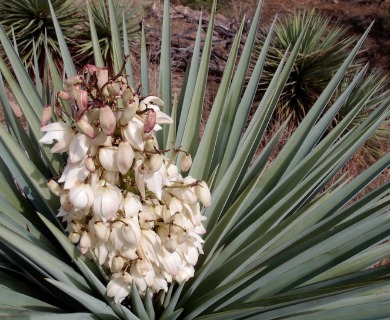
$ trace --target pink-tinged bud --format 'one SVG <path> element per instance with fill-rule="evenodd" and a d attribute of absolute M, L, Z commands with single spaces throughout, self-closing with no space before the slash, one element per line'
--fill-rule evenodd
<path fill-rule="evenodd" d="M 86 90 L 78 90 L 77 96 L 76 97 L 77 113 L 78 115 L 82 115 L 88 108 L 88 94 Z"/>
<path fill-rule="evenodd" d="M 77 121 L 77 126 L 80 132 L 92 139 L 95 137 L 95 132 L 93 128 L 89 122 L 83 117 L 81 119 Z"/>
<path fill-rule="evenodd" d="M 57 94 L 57 98 L 58 98 L 62 100 L 66 100 L 67 101 L 71 99 L 71 95 L 67 92 L 63 91 L 59 91 Z"/>
<path fill-rule="evenodd" d="M 150 109 L 147 113 L 144 125 L 144 132 L 146 133 L 150 133 L 148 132 L 152 131 L 156 124 L 156 112 L 152 109 Z"/>
<path fill-rule="evenodd" d="M 94 173 L 96 171 L 96 167 L 94 162 L 92 158 L 91 157 L 87 157 L 85 161 L 85 165 L 88 170 L 92 173 Z"/>
<path fill-rule="evenodd" d="M 95 231 L 95 233 L 98 239 L 104 242 L 107 242 L 109 238 L 110 234 L 110 228 L 108 223 L 104 223 L 103 221 L 96 221 L 93 226 Z"/>
<path fill-rule="evenodd" d="M 137 103 L 134 101 L 131 102 L 126 104 L 122 111 L 122 114 L 120 120 L 120 124 L 123 126 L 127 125 L 130 120 L 135 116 L 138 108 L 138 103 Z"/>
<path fill-rule="evenodd" d="M 60 196 L 61 194 L 61 190 L 62 190 L 60 186 L 57 182 L 53 180 L 49 180 L 47 183 L 48 186 L 51 192 L 57 196 Z"/>
<path fill-rule="evenodd" d="M 199 181 L 197 185 L 194 187 L 196 195 L 197 195 L 199 199 L 203 204 L 206 207 L 210 206 L 211 202 L 211 194 L 209 189 L 205 181 Z"/>
<path fill-rule="evenodd" d="M 181 158 L 180 163 L 181 171 L 185 172 L 189 170 L 192 164 L 192 160 L 191 155 L 187 153 Z"/>
<path fill-rule="evenodd" d="M 50 105 L 46 105 L 43 110 L 41 118 L 41 125 L 42 127 L 46 125 L 50 120 L 52 116 L 53 112 L 53 107 Z"/>
<path fill-rule="evenodd" d="M 100 89 L 108 82 L 108 69 L 104 68 L 101 68 L 97 73 L 97 78 L 98 82 L 97 84 Z"/>
<path fill-rule="evenodd" d="M 91 243 L 91 238 L 89 232 L 85 231 L 83 231 L 80 240 L 80 249 L 82 254 L 86 254 L 91 246 L 92 242 Z"/>
<path fill-rule="evenodd" d="M 125 141 L 123 141 L 119 143 L 117 157 L 117 163 L 119 171 L 123 175 L 127 173 L 131 167 L 133 163 L 134 157 L 134 152 L 129 142 Z"/>
<path fill-rule="evenodd" d="M 115 97 L 119 96 L 121 91 L 121 87 L 120 87 L 119 83 L 113 82 L 115 81 L 110 80 L 107 86 L 107 90 L 109 94 L 111 97 Z"/>
<path fill-rule="evenodd" d="M 70 233 L 68 237 L 70 241 L 74 244 L 77 244 L 80 240 L 81 236 L 80 233 L 77 233 L 74 232 Z"/>
<path fill-rule="evenodd" d="M 144 161 L 144 165 L 148 170 L 150 172 L 154 172 L 158 171 L 161 167 L 163 163 L 164 159 L 164 156 L 161 154 L 152 154 L 150 157 L 145 159 Z"/>
<path fill-rule="evenodd" d="M 110 107 L 106 105 L 101 108 L 100 107 L 100 112 L 99 116 L 100 126 L 103 132 L 107 135 L 111 135 L 114 133 L 116 125 L 116 118 L 114 113 Z"/>
<path fill-rule="evenodd" d="M 111 272 L 119 272 L 124 268 L 125 264 L 125 259 L 122 257 L 117 255 L 117 256 L 114 257 L 111 264 L 111 269 L 110 267 Z"/>
<path fill-rule="evenodd" d="M 86 72 L 90 74 L 93 74 L 101 70 L 102 68 L 96 66 L 91 64 L 86 64 L 83 68 L 84 72 Z"/>
<path fill-rule="evenodd" d="M 71 77 L 67 79 L 64 81 L 65 85 L 70 86 L 80 83 L 82 83 L 84 79 L 84 77 L 80 75 L 76 75 L 78 76 Z"/>

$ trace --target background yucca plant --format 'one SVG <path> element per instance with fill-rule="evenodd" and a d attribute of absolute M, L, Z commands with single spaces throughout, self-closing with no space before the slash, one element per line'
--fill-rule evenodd
<path fill-rule="evenodd" d="M 299 36 L 307 25 L 308 30 L 286 84 L 283 90 L 274 115 L 275 122 L 279 124 L 290 116 L 294 124 L 298 125 L 308 112 L 339 68 L 347 56 L 352 44 L 357 39 L 347 35 L 348 28 L 337 22 L 331 22 L 331 18 L 315 11 L 297 10 L 283 18 L 278 19 L 275 26 L 275 30 L 264 66 L 264 70 L 258 86 L 258 99 L 261 99 L 262 95 L 269 85 L 276 70 L 286 51 L 298 41 Z M 388 96 L 388 78 L 379 70 L 374 70 L 370 72 L 366 71 L 350 94 L 347 100 L 333 121 L 333 125 L 342 120 L 344 116 L 355 106 L 357 101 L 361 101 L 362 96 L 370 93 L 371 97 L 366 102 L 356 118 L 350 124 L 349 129 L 354 128 L 358 122 L 363 121 L 371 111 L 381 104 Z M 364 162 L 368 162 L 378 157 L 382 151 L 383 140 L 388 137 L 388 131 L 385 124 L 369 139 L 363 148 L 367 157 L 360 159 Z M 332 97 L 329 105 L 333 104 L 348 86 L 350 82 L 356 74 L 356 70 L 363 68 L 364 58 L 358 58 L 348 69 L 339 87 Z M 261 29 L 257 35 L 250 67 L 253 68 L 261 52 L 262 45 L 266 38 L 267 32 Z"/>
<path fill-rule="evenodd" d="M 38 65 L 44 65 L 45 59 L 45 44 L 55 59 L 59 58 L 61 54 L 59 47 L 49 6 L 47 1 L 35 0 L 10 1 L 2 0 L 0 3 L 0 10 L 1 14 L 0 21 L 10 39 L 14 39 L 21 61 L 30 69 L 34 63 L 34 51 L 38 61 Z M 55 0 L 51 3 L 56 14 L 57 20 L 63 31 L 64 36 L 68 39 L 76 38 L 79 31 L 76 27 L 80 20 L 79 7 L 75 6 L 75 0 Z M 73 43 L 68 41 L 69 45 L 73 48 Z"/>
<path fill-rule="evenodd" d="M 266 90 L 283 56 L 290 46 L 295 44 L 304 28 L 308 25 L 308 31 L 303 41 L 288 80 L 282 93 L 279 103 L 278 114 L 285 118 L 289 116 L 297 123 L 303 118 L 339 68 L 347 56 L 352 45 L 357 38 L 346 35 L 349 28 L 337 22 L 332 22 L 330 17 L 315 11 L 296 10 L 292 13 L 277 19 L 274 35 L 271 42 L 259 87 L 260 92 Z M 261 52 L 262 47 L 268 33 L 267 29 L 260 29 L 257 35 L 251 63 L 253 68 Z M 348 72 L 353 74 L 356 68 L 356 64 L 362 66 L 362 61 L 356 61 L 355 68 L 351 68 Z"/>
<path fill-rule="evenodd" d="M 0 315 L 31 318 L 114 319 L 309 319 L 342 317 L 353 319 L 385 318 L 389 316 L 390 284 L 389 267 L 369 268 L 376 262 L 389 255 L 390 245 L 386 240 L 390 234 L 389 181 L 355 202 L 349 201 L 390 164 L 389 152 L 351 182 L 340 179 L 324 190 L 327 184 L 358 149 L 388 116 L 390 98 L 386 98 L 367 118 L 346 134 L 342 134 L 371 96 L 364 93 L 349 112 L 324 138 L 320 139 L 365 71 L 360 71 L 336 101 L 325 111 L 327 103 L 334 93 L 365 38 L 367 33 L 359 40 L 274 161 L 269 164 L 269 157 L 289 122 L 284 123 L 253 163 L 259 141 L 265 132 L 307 33 L 305 28 L 294 47 L 284 56 L 245 133 L 241 134 L 254 98 L 274 28 L 273 24 L 247 86 L 245 80 L 261 10 L 260 2 L 242 54 L 237 56 L 242 27 L 237 35 L 202 138 L 198 144 L 198 137 L 211 45 L 215 8 L 214 4 L 202 53 L 200 59 L 200 22 L 193 58 L 179 98 L 172 103 L 170 56 L 169 2 L 165 1 L 160 71 L 159 94 L 165 102 L 164 110 L 176 120 L 176 130 L 163 130 L 160 140 L 161 146 L 182 146 L 191 151 L 194 158 L 190 176 L 208 180 L 213 190 L 212 205 L 205 210 L 207 233 L 205 237 L 204 254 L 198 262 L 195 276 L 183 285 L 172 284 L 167 292 L 141 298 L 136 290 L 132 290 L 130 299 L 123 304 L 116 304 L 105 295 L 107 280 L 105 271 L 83 255 L 68 239 L 56 217 L 58 199 L 49 192 L 45 179 L 58 176 L 65 159 L 51 155 L 45 147 L 39 147 L 37 142 L 42 135 L 39 121 L 44 103 L 1 28 L 0 39 L 12 64 L 17 83 L 2 61 L 0 68 L 28 122 L 28 132 L 15 119 L 1 85 L 0 96 L 7 116 L 7 128 L 0 127 L 1 178 L 4 183 L 0 185 L 0 274 Z M 124 59 L 114 13 L 113 2 L 108 0 L 114 50 L 114 71 L 118 72 Z M 75 76 L 76 72 L 60 29 L 56 27 L 67 76 Z M 149 94 L 145 50 L 142 50 L 141 81 L 145 95 Z M 54 90 L 62 88 L 62 77 L 49 64 Z M 95 64 L 102 67 L 104 62 L 95 37 Z M 133 83 L 131 67 L 128 61 L 125 67 L 129 83 Z"/>

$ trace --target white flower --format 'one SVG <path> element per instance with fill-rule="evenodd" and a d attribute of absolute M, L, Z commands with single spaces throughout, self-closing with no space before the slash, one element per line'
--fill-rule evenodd
<path fill-rule="evenodd" d="M 123 132 L 126 139 L 131 145 L 134 148 L 138 150 L 143 150 L 145 142 L 144 142 L 142 134 L 143 130 L 143 122 L 138 120 L 135 116 L 134 118 L 129 121 L 127 126 L 126 127 Z"/>
<path fill-rule="evenodd" d="M 117 156 L 117 163 L 118 171 L 122 174 L 126 174 L 132 166 L 134 158 L 134 152 L 129 142 L 125 141 L 123 141 L 119 143 Z"/>
<path fill-rule="evenodd" d="M 70 190 L 69 195 L 69 199 L 70 201 L 73 205 L 76 210 L 86 209 L 91 207 L 93 205 L 94 199 L 94 193 L 92 187 L 88 184 L 83 184 L 85 183 L 77 185 Z"/>
<path fill-rule="evenodd" d="M 138 214 L 141 209 L 142 211 L 142 204 L 140 200 L 139 201 L 139 197 L 134 194 L 129 192 L 123 199 L 122 202 L 125 214 L 127 218 L 136 217 Z"/>
<path fill-rule="evenodd" d="M 117 159 L 118 149 L 117 147 L 104 147 L 99 149 L 99 160 L 104 169 L 108 171 L 118 171 Z"/>
<path fill-rule="evenodd" d="M 111 277 L 111 279 L 107 286 L 107 296 L 110 297 L 114 297 L 115 304 L 116 303 L 120 303 L 130 294 L 131 290 L 131 284 L 133 280 L 131 275 L 129 273 L 125 272 L 121 273 L 113 273 Z"/>
<path fill-rule="evenodd" d="M 64 122 L 55 122 L 42 127 L 41 126 L 41 131 L 46 132 L 46 133 L 39 141 L 40 143 L 47 144 L 51 144 L 55 142 L 55 145 L 51 149 L 51 153 L 61 153 L 69 150 L 69 148 L 74 136 L 74 133 L 70 125 Z"/>
<path fill-rule="evenodd" d="M 99 219 L 103 220 L 104 222 L 113 220 L 116 216 L 118 210 L 120 206 L 122 200 L 122 196 L 121 192 L 119 188 L 115 186 L 105 182 L 104 180 L 101 180 L 95 190 L 95 200 L 93 204 L 93 212 L 95 216 Z"/>
<path fill-rule="evenodd" d="M 122 234 L 122 236 L 126 241 L 128 245 L 137 247 L 138 246 L 141 239 L 141 230 L 139 225 L 138 220 L 133 219 L 129 218 L 131 219 L 123 219 L 121 220 L 125 223 L 121 230 Z"/>
<path fill-rule="evenodd" d="M 160 173 L 158 172 L 154 172 L 152 173 L 148 173 L 144 175 L 144 182 L 145 182 L 148 189 L 154 193 L 159 200 L 161 200 L 162 194 L 162 177 Z"/>
<path fill-rule="evenodd" d="M 90 171 L 86 168 L 85 163 L 85 158 L 80 161 L 76 163 L 68 163 L 65 168 L 58 182 L 63 183 L 64 181 L 64 189 L 69 189 L 73 188 L 76 184 L 81 183 L 87 178 L 90 173 Z"/>
<path fill-rule="evenodd" d="M 88 151 L 91 144 L 91 139 L 85 135 L 81 133 L 78 133 L 71 143 L 70 145 L 69 152 L 69 161 L 70 163 L 74 163 L 78 162 L 82 159 L 84 159 L 87 154 Z"/>

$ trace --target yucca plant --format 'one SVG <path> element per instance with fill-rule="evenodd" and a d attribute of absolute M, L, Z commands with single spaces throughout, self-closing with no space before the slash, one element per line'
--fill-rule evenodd
<path fill-rule="evenodd" d="M 39 0 L 22 0 L 8 1 L 2 0 L 0 3 L 0 10 L 1 14 L 0 21 L 9 38 L 14 40 L 21 60 L 30 70 L 34 62 L 34 51 L 40 66 L 44 65 L 46 56 L 44 48 L 46 44 L 55 59 L 59 58 L 61 54 L 55 32 L 53 21 L 51 17 L 50 9 L 47 1 Z M 75 4 L 75 0 L 53 0 L 52 5 L 56 14 L 57 20 L 63 31 L 64 36 L 70 39 L 78 34 L 76 26 L 79 22 L 80 16 L 78 13 L 78 8 Z"/>
<path fill-rule="evenodd" d="M 113 28 L 114 62 L 112 75 L 108 73 L 94 36 L 95 61 L 77 74 L 58 25 L 56 29 L 64 61 L 66 81 L 49 64 L 54 90 L 58 91 L 55 116 L 51 117 L 2 28 L 0 39 L 12 64 L 17 81 L 1 60 L 0 68 L 29 124 L 26 132 L 17 121 L 9 106 L 2 85 L 0 93 L 7 117 L 7 129 L 0 127 L 1 156 L 0 217 L 1 315 L 32 318 L 113 319 L 273 319 L 287 318 L 306 319 L 329 318 L 369 319 L 389 317 L 390 282 L 389 267 L 369 268 L 389 254 L 390 244 L 384 241 L 390 234 L 388 182 L 354 202 L 349 201 L 390 164 L 390 153 L 386 154 L 352 181 L 338 180 L 324 190 L 328 183 L 358 149 L 388 116 L 390 98 L 385 99 L 366 119 L 345 135 L 345 130 L 369 98 L 370 93 L 364 94 L 350 111 L 324 138 L 320 139 L 364 72 L 360 71 L 340 97 L 324 112 L 326 106 L 363 42 L 367 32 L 360 39 L 275 160 L 270 163 L 268 158 L 289 122 L 284 123 L 256 159 L 252 160 L 285 85 L 307 31 L 302 32 L 295 46 L 284 56 L 246 131 L 242 133 L 257 87 L 273 31 L 273 25 L 247 86 L 245 79 L 258 25 L 262 3 L 257 8 L 244 50 L 237 58 L 242 28 L 237 33 L 205 130 L 198 144 L 198 136 L 210 54 L 215 8 L 214 4 L 201 56 L 201 20 L 199 24 L 193 58 L 179 97 L 174 99 L 171 90 L 169 3 L 165 0 L 158 98 L 149 96 L 146 53 L 143 47 L 141 76 L 142 92 L 136 89 L 129 61 L 124 59 L 114 14 L 113 2 L 109 0 L 109 14 Z M 156 123 L 173 122 L 170 127 L 164 126 L 155 140 Z M 180 243 L 183 239 L 197 245 L 183 251 Z M 189 154 L 194 158 L 188 175 L 179 173 L 176 164 L 184 171 L 191 166 Z M 196 230 L 174 218 L 190 219 Z M 101 201 L 104 186 L 112 201 Z M 53 143 L 52 153 L 37 141 Z M 119 204 L 120 193 L 127 197 L 130 192 L 134 195 Z M 119 249 L 133 241 L 133 251 Z M 194 270 L 194 276 L 180 277 L 186 270 Z M 201 180 L 206 180 L 212 191 L 211 204 L 206 185 Z M 102 263 L 105 248 L 112 259 Z M 207 231 L 202 240 L 198 235 L 203 225 Z M 100 169 L 97 185 L 92 176 Z M 198 212 L 198 200 L 206 206 Z M 59 215 L 66 220 L 62 223 L 56 216 L 60 207 Z M 191 262 L 195 269 L 181 265 Z M 52 191 L 61 195 L 61 202 Z"/>
<path fill-rule="evenodd" d="M 348 55 L 350 49 L 356 38 L 347 35 L 348 28 L 340 23 L 331 21 L 331 17 L 325 15 L 314 10 L 310 11 L 300 9 L 277 20 L 274 35 L 271 42 L 259 87 L 259 93 L 264 92 L 268 86 L 284 54 L 288 48 L 296 43 L 302 31 L 308 25 L 308 30 L 299 51 L 292 70 L 282 93 L 277 111 L 283 118 L 291 115 L 293 120 L 298 123 L 303 118 L 322 92 Z M 267 29 L 260 29 L 258 33 L 251 63 L 253 68 L 261 52 L 263 44 L 268 33 Z M 351 68 L 350 72 L 354 73 L 355 68 Z M 360 61 L 354 64 L 361 65 Z"/>

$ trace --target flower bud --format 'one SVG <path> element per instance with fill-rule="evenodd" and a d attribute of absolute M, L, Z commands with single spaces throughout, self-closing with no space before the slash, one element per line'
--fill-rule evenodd
<path fill-rule="evenodd" d="M 80 240 L 80 249 L 82 254 L 86 254 L 91 246 L 92 242 L 91 243 L 91 238 L 89 232 L 85 231 L 83 231 Z"/>
<path fill-rule="evenodd" d="M 47 185 L 52 193 L 56 195 L 56 196 L 60 196 L 61 194 L 61 190 L 62 190 L 60 185 L 55 181 L 53 180 L 49 180 L 47 183 Z"/>
<path fill-rule="evenodd" d="M 59 99 L 67 101 L 71 99 L 71 95 L 68 92 L 64 91 L 59 91 L 57 94 L 57 98 L 59 98 Z"/>
<path fill-rule="evenodd" d="M 76 97 L 77 113 L 78 115 L 82 115 L 88 108 L 88 94 L 86 90 L 78 90 Z"/>
<path fill-rule="evenodd" d="M 41 118 L 41 127 L 45 126 L 50 120 L 52 116 L 53 112 L 53 107 L 50 105 L 46 105 L 43 110 Z"/>
<path fill-rule="evenodd" d="M 181 171 L 185 172 L 189 170 L 192 164 L 192 159 L 190 154 L 188 153 L 187 153 L 180 159 L 180 163 Z"/>
<path fill-rule="evenodd" d="M 82 117 L 81 119 L 77 121 L 77 126 L 80 132 L 92 139 L 95 137 L 95 132 L 93 128 L 89 122 L 84 118 L 86 117 Z"/>
<path fill-rule="evenodd" d="M 108 92 L 111 97 L 116 97 L 120 95 L 121 88 L 119 84 L 120 83 L 113 82 L 115 81 L 110 80 L 107 86 L 107 90 Z"/>
<path fill-rule="evenodd" d="M 156 112 L 152 109 L 150 109 L 147 113 L 144 125 L 144 132 L 147 133 L 151 132 L 155 126 L 156 124 Z"/>
<path fill-rule="evenodd" d="M 197 185 L 194 187 L 195 191 L 199 199 L 203 204 L 206 207 L 210 206 L 211 202 L 211 194 L 209 189 L 205 181 L 199 181 Z"/>
<path fill-rule="evenodd" d="M 68 78 L 64 81 L 64 83 L 66 86 L 70 86 L 80 83 L 82 83 L 84 79 L 84 77 L 80 75 L 76 75 L 78 76 L 75 76 Z"/>
<path fill-rule="evenodd" d="M 130 144 L 126 141 L 123 141 L 119 143 L 117 157 L 117 165 L 120 173 L 122 174 L 126 174 L 131 167 L 133 163 L 134 157 L 134 152 Z"/>
<path fill-rule="evenodd" d="M 80 233 L 77 233 L 74 232 L 70 233 L 68 237 L 70 241 L 74 244 L 77 244 L 80 240 L 81 236 Z"/>
<path fill-rule="evenodd" d="M 108 82 L 108 69 L 104 68 L 101 68 L 97 73 L 97 80 L 98 80 L 97 84 L 100 89 Z"/>
<path fill-rule="evenodd" d="M 134 101 L 131 102 L 124 105 L 126 106 L 124 106 L 120 120 L 120 124 L 123 126 L 127 125 L 130 120 L 136 115 L 136 112 L 138 108 L 138 103 Z"/>
<path fill-rule="evenodd" d="M 107 135 L 111 135 L 114 133 L 116 125 L 116 119 L 114 114 L 112 110 L 109 106 L 106 105 L 101 108 L 100 107 L 100 112 L 99 116 L 100 126 L 103 132 Z"/>
<path fill-rule="evenodd" d="M 88 170 L 92 173 L 95 172 L 96 168 L 95 164 L 92 158 L 91 157 L 87 157 L 85 161 L 85 165 Z"/>
<path fill-rule="evenodd" d="M 127 86 L 123 91 L 122 97 L 123 105 L 127 105 L 128 103 L 133 97 L 134 92 L 131 87 Z"/>

